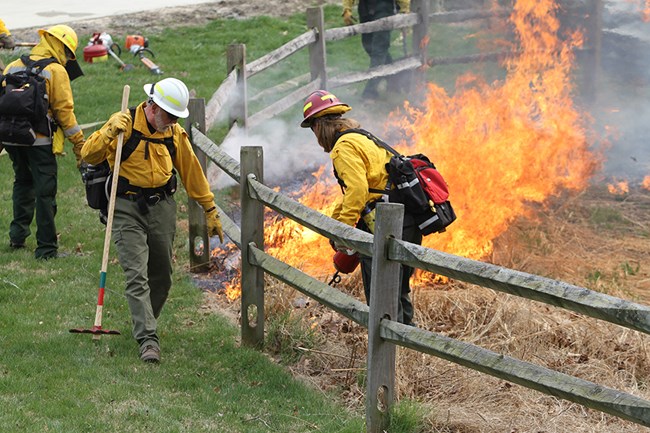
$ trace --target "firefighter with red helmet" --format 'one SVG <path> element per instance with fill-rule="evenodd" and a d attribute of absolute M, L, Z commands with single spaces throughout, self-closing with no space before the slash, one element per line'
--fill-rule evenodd
<path fill-rule="evenodd" d="M 360 133 L 352 132 L 341 135 L 344 130 L 361 128 L 360 122 L 342 116 L 352 109 L 348 104 L 343 103 L 333 94 L 325 90 L 316 90 L 306 100 L 303 107 L 303 120 L 300 127 L 311 129 L 317 139 L 318 143 L 331 158 L 335 175 L 344 194 L 336 204 L 331 217 L 346 224 L 370 233 L 374 232 L 374 211 L 376 203 L 382 198 L 382 193 L 372 191 L 383 191 L 389 181 L 386 166 L 392 155 L 386 150 L 376 145 L 371 139 Z M 410 298 L 410 277 L 413 273 L 413 268 L 401 265 L 401 287 L 398 305 L 398 321 L 413 326 L 413 308 Z M 403 239 L 409 243 L 421 244 L 422 236 L 412 216 L 404 213 Z M 369 305 L 372 257 L 361 256 L 362 276 L 366 300 Z M 338 251 L 347 247 L 332 246 Z"/>

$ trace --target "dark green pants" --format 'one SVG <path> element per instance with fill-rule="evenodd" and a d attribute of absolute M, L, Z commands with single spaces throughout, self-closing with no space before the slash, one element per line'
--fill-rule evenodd
<path fill-rule="evenodd" d="M 370 33 L 365 33 L 361 35 L 362 45 L 370 59 L 370 68 L 392 63 L 392 58 L 389 52 L 391 32 L 389 30 Z M 358 5 L 359 19 L 361 23 L 369 22 L 395 15 L 395 4 L 393 0 L 378 0 L 372 1 L 360 0 Z M 377 88 L 381 79 L 374 78 L 368 81 L 364 92 L 364 96 L 375 97 L 377 92 Z"/>
<path fill-rule="evenodd" d="M 157 331 L 157 320 L 167 299 L 172 283 L 172 249 L 176 226 L 176 204 L 173 198 L 169 197 L 150 207 L 146 216 L 141 213 L 136 202 L 117 197 L 115 207 L 112 236 L 117 248 L 119 260 L 126 276 L 126 294 L 133 325 L 132 334 L 142 349 L 145 345 L 153 345 L 159 348 L 159 337 Z"/>
<path fill-rule="evenodd" d="M 35 213 L 37 229 L 36 233 L 37 247 L 35 251 L 35 258 L 47 258 L 56 257 L 58 248 L 57 233 L 55 224 L 57 183 L 57 162 L 50 145 L 46 146 L 6 146 L 5 148 L 11 159 L 15 176 L 12 198 L 13 202 L 13 219 L 10 225 L 9 237 L 11 242 L 18 244 L 24 243 L 27 237 L 31 234 L 30 227 Z"/>
<path fill-rule="evenodd" d="M 398 301 L 398 316 L 397 321 L 409 325 L 413 324 L 414 309 L 410 297 L 410 278 L 414 272 L 414 268 L 404 265 L 400 265 L 400 291 Z M 405 214 L 403 227 L 402 240 L 415 244 L 420 245 L 422 241 L 422 236 L 417 226 L 409 215 Z M 372 263 L 372 257 L 361 256 L 360 262 L 362 278 L 367 305 L 370 305 L 370 294 Z M 368 232 L 371 232 L 362 220 L 357 224 L 358 229 Z"/>

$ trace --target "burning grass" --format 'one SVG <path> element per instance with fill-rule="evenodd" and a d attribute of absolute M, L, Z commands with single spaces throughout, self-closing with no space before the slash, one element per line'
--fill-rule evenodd
<path fill-rule="evenodd" d="M 452 280 L 444 284 L 424 283 L 414 289 L 415 319 L 422 328 L 648 399 L 650 395 L 646 382 L 650 372 L 648 338 L 643 334 L 557 308 Z M 647 302 L 650 292 L 650 229 L 645 216 L 650 208 L 650 195 L 645 190 L 633 188 L 625 197 L 609 194 L 605 187 L 591 187 L 584 193 L 555 199 L 534 218 L 519 218 L 494 243 L 494 249 L 488 261 L 502 266 L 547 276 L 638 302 Z M 398 348 L 397 398 L 417 401 L 426 416 L 421 432 L 518 432 L 533 431 L 556 432 L 638 432 L 639 426 L 421 353 Z M 267 318 L 276 335 L 268 349 L 279 361 L 289 351 L 293 356 L 287 366 L 293 373 L 321 389 L 339 394 L 347 404 L 360 410 L 364 403 L 367 336 L 365 329 L 308 299 L 299 293 L 267 277 Z M 358 272 L 343 279 L 339 289 L 363 300 L 362 286 Z M 239 302 L 228 302 L 224 295 L 206 294 L 207 302 L 238 315 Z M 613 224 L 594 217 L 602 208 L 618 216 Z M 279 319 L 284 325 L 271 325 Z"/>

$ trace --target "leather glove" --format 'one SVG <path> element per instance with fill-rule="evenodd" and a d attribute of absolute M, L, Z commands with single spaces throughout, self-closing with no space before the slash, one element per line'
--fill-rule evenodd
<path fill-rule="evenodd" d="M 349 252 L 354 250 L 351 250 L 347 247 L 345 245 L 336 243 L 334 240 L 330 239 L 329 241 L 330 245 L 335 252 L 343 252 L 347 254 L 352 254 Z"/>
<path fill-rule="evenodd" d="M 218 235 L 221 243 L 223 243 L 223 233 L 222 226 L 216 207 L 216 205 L 205 211 L 207 230 L 208 228 L 208 236 L 212 237 L 213 236 Z"/>
<path fill-rule="evenodd" d="M 349 8 L 344 8 L 342 16 L 345 24 L 347 26 L 353 25 L 356 21 L 356 20 L 352 14 L 352 10 Z"/>
<path fill-rule="evenodd" d="M 129 127 L 131 122 L 131 116 L 127 113 L 121 112 L 117 112 L 112 115 L 107 122 L 105 126 L 105 136 L 112 140 L 118 136 L 120 132 L 126 131 Z"/>

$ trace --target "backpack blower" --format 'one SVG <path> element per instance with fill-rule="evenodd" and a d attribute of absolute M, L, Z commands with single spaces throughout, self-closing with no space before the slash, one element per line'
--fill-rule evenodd
<path fill-rule="evenodd" d="M 139 57 L 142 63 L 154 74 L 159 75 L 163 74 L 162 70 L 152 61 L 149 58 L 145 57 L 145 53 L 149 53 L 153 57 L 155 57 L 154 53 L 148 48 L 149 43 L 147 38 L 140 35 L 127 35 L 125 42 L 125 47 L 135 56 Z"/>

